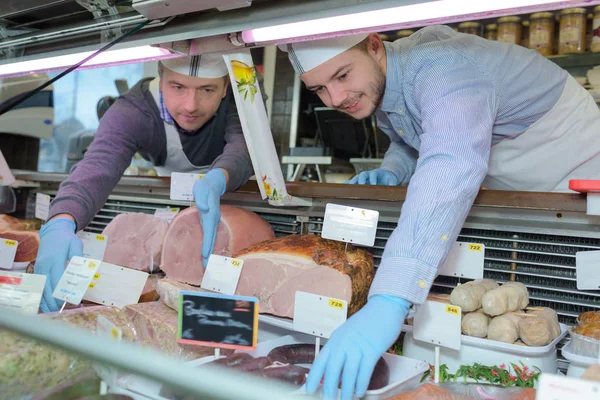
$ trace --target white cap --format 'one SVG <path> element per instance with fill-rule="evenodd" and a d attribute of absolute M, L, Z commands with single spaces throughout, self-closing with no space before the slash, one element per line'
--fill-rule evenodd
<path fill-rule="evenodd" d="M 290 61 L 295 71 L 299 75 L 309 71 L 349 49 L 366 38 L 368 34 L 362 34 L 350 35 L 337 37 L 279 45 L 280 50 L 287 52 Z"/>
<path fill-rule="evenodd" d="M 228 74 L 227 67 L 223 59 L 222 53 L 209 53 L 200 55 L 173 58 L 161 60 L 161 63 L 167 68 L 177 73 L 194 77 L 207 78 L 217 78 L 222 77 Z"/>

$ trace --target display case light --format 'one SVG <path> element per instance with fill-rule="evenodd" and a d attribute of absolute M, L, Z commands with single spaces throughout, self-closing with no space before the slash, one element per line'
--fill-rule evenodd
<path fill-rule="evenodd" d="M 302 40 L 308 40 L 354 33 L 383 31 L 462 21 L 472 19 L 492 18 L 498 16 L 525 13 L 553 9 L 582 6 L 587 7 L 600 2 L 591 0 L 587 1 L 539 0 L 436 0 L 374 10 L 351 13 L 343 15 L 328 17 L 251 29 L 242 31 L 241 36 L 244 43 L 278 44 Z"/>

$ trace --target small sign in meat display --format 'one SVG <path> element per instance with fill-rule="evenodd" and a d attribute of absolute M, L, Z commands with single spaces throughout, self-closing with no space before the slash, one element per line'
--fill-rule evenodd
<path fill-rule="evenodd" d="M 200 345 L 231 349 L 254 350 L 257 344 L 258 330 L 258 299 L 254 297 L 224 295 L 213 293 L 204 293 L 181 291 L 179 299 L 179 322 L 178 343 Z"/>

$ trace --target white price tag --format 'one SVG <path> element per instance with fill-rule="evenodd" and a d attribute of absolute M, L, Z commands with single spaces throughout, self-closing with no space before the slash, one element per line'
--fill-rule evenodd
<path fill-rule="evenodd" d="M 377 211 L 339 205 L 329 203 L 326 207 L 321 236 L 326 239 L 330 239 L 359 245 L 370 246 L 374 245 L 378 222 L 379 212 Z"/>
<path fill-rule="evenodd" d="M 195 181 L 204 177 L 204 174 L 181 173 L 173 172 L 171 175 L 170 198 L 172 200 L 185 200 L 194 201 L 193 188 Z"/>
<path fill-rule="evenodd" d="M 83 246 L 83 258 L 89 258 L 99 260 L 103 260 L 107 244 L 108 237 L 105 235 L 82 231 L 81 231 L 76 234 L 82 240 Z"/>
<path fill-rule="evenodd" d="M 43 193 L 36 193 L 35 214 L 35 218 L 42 219 L 40 220 L 46 221 L 48 217 L 50 205 L 50 196 Z"/>
<path fill-rule="evenodd" d="M 99 304 L 114 306 L 121 308 L 125 306 L 138 303 L 149 275 L 148 273 L 115 265 L 110 263 L 102 262 L 99 266 L 90 283 L 87 291 L 83 297 L 83 299 Z"/>
<path fill-rule="evenodd" d="M 461 307 L 433 301 L 425 301 L 418 309 L 414 317 L 414 338 L 421 341 L 431 343 L 437 346 L 460 350 L 461 346 Z"/>
<path fill-rule="evenodd" d="M 122 341 L 122 329 L 118 327 L 112 323 L 105 317 L 101 315 L 97 315 L 97 336 L 107 337 L 118 342 Z"/>
<path fill-rule="evenodd" d="M 438 274 L 444 276 L 451 276 L 472 279 L 483 279 L 484 264 L 485 248 L 484 244 L 476 243 L 455 242 L 452 247 L 443 265 L 440 266 Z"/>
<path fill-rule="evenodd" d="M 164 220 L 168 223 L 170 224 L 171 222 L 179 212 L 181 208 L 176 208 L 168 207 L 164 209 L 156 209 L 154 216 L 155 217 Z"/>
<path fill-rule="evenodd" d="M 209 257 L 208 263 L 202 279 L 201 288 L 223 294 L 234 295 L 239 281 L 243 265 L 243 260 L 234 258 L 211 254 Z"/>
<path fill-rule="evenodd" d="M 600 290 L 600 251 L 581 251 L 576 253 L 576 274 L 577 290 Z"/>
<path fill-rule="evenodd" d="M 596 381 L 581 379 L 546 373 L 542 373 L 539 378 L 539 385 L 536 391 L 536 400 L 597 400 L 600 396 L 600 382 Z"/>
<path fill-rule="evenodd" d="M 18 241 L 13 240 L 9 239 L 4 239 L 0 237 L 0 269 L 13 269 L 13 265 L 17 250 L 18 245 Z"/>
<path fill-rule="evenodd" d="M 79 304 L 92 281 L 101 261 L 93 259 L 89 259 L 77 256 L 71 259 L 53 293 L 53 297 L 75 305 Z"/>
<path fill-rule="evenodd" d="M 39 307 L 46 279 L 46 275 L 29 274 L 5 271 L 0 272 L 0 307 L 8 308 L 14 311 L 19 311 L 25 314 L 32 315 L 38 314 Z"/>
<path fill-rule="evenodd" d="M 293 327 L 295 331 L 301 332 L 325 338 L 329 338 L 333 332 L 347 320 L 347 302 L 339 299 L 314 294 L 305 292 L 297 291 L 295 297 Z"/>
<path fill-rule="evenodd" d="M 9 167 L 4 156 L 3 155 L 1 151 L 0 152 L 0 186 L 9 186 L 15 183 L 16 180 Z"/>

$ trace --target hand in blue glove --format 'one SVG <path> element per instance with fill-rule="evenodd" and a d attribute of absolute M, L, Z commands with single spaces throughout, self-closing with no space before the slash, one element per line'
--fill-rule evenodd
<path fill-rule="evenodd" d="M 364 171 L 360 173 L 350 180 L 343 183 L 352 184 L 359 184 L 382 185 L 396 186 L 399 184 L 399 180 L 396 175 L 392 172 L 385 169 L 379 168 L 374 170 L 368 171 Z"/>
<path fill-rule="evenodd" d="M 359 398 L 364 396 L 369 384 L 375 366 L 381 356 L 394 344 L 401 332 L 401 327 L 411 305 L 408 301 L 394 296 L 386 295 L 373 295 L 365 306 L 334 331 L 332 335 L 315 360 L 308 375 L 306 385 L 308 394 L 315 393 L 324 374 L 323 391 L 323 399 L 336 399 L 341 374 L 341 400 L 351 399 L 354 392 Z"/>
<path fill-rule="evenodd" d="M 34 274 L 46 275 L 46 281 L 40 306 L 42 312 L 54 312 L 59 310 L 63 302 L 51 296 L 64 272 L 68 261 L 75 256 L 83 256 L 83 244 L 80 238 L 75 235 L 76 224 L 68 218 L 57 217 L 44 224 L 39 233 L 40 239 L 40 244 L 34 267 Z"/>
<path fill-rule="evenodd" d="M 225 193 L 227 181 L 224 171 L 220 169 L 212 169 L 203 178 L 196 181 L 193 188 L 193 192 L 195 201 L 199 214 L 204 236 L 202 250 L 203 264 L 206 269 L 209 257 L 213 253 L 218 225 L 221 217 L 220 212 L 220 197 Z"/>

